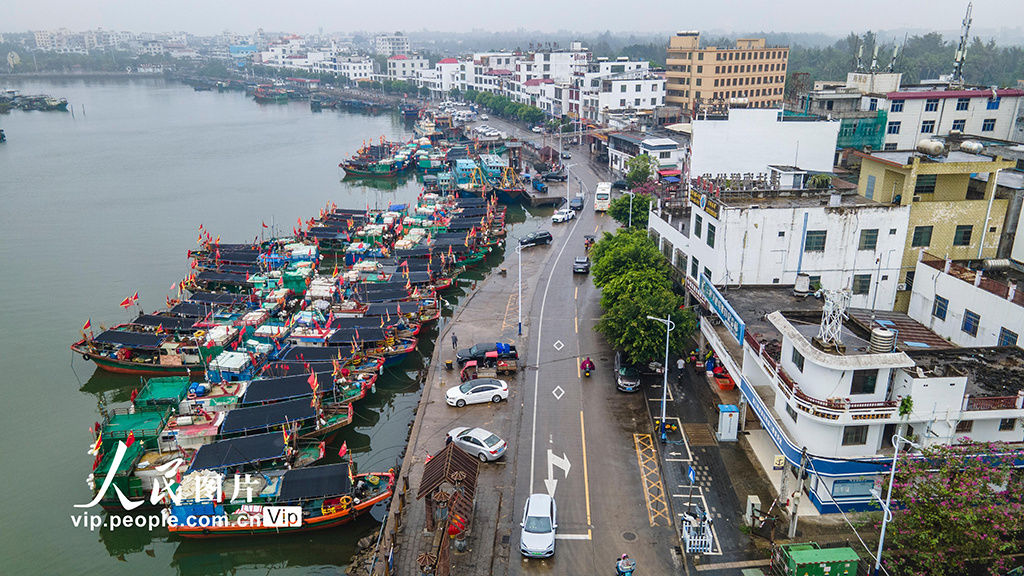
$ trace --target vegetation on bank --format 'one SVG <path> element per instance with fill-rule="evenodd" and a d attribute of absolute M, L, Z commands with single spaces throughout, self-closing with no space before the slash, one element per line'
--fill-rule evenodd
<path fill-rule="evenodd" d="M 670 335 L 670 350 L 672 355 L 679 355 L 686 349 L 688 340 L 697 327 L 696 315 L 690 309 L 684 308 L 684 298 L 674 292 L 667 264 L 653 241 L 649 238 L 645 229 L 622 229 L 613 234 L 605 233 L 591 251 L 592 265 L 592 278 L 596 286 L 603 289 L 601 300 L 603 313 L 596 328 L 615 348 L 623 351 L 631 362 L 645 364 L 653 361 L 664 362 L 665 326 L 661 323 L 647 319 L 648 315 L 661 318 L 669 317 L 676 326 Z"/>
<path fill-rule="evenodd" d="M 502 117 L 521 121 L 530 124 L 541 122 L 545 117 L 544 111 L 534 106 L 516 102 L 504 96 L 485 92 L 470 90 L 461 93 L 456 89 L 450 94 L 457 99 L 460 95 L 464 100 L 472 102 Z"/>

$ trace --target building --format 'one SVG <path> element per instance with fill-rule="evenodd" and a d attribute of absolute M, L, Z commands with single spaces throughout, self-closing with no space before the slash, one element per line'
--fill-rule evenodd
<path fill-rule="evenodd" d="M 652 207 L 648 225 L 650 234 L 676 271 L 675 276 L 695 298 L 703 298 L 698 289 L 701 278 L 707 278 L 716 286 L 735 287 L 757 285 L 794 287 L 802 275 L 807 285 L 801 289 L 806 293 L 822 289 L 848 289 L 851 293 L 851 305 L 857 307 L 890 310 L 895 299 L 897 279 L 904 248 L 909 207 L 872 201 L 855 194 L 843 195 L 820 190 L 780 189 L 721 191 L 717 197 L 695 189 L 675 201 Z"/>
<path fill-rule="evenodd" d="M 414 55 L 397 54 L 388 58 L 386 75 L 390 79 L 396 79 L 405 80 L 417 78 L 420 72 L 428 69 L 429 64 L 428 59 Z"/>
<path fill-rule="evenodd" d="M 846 82 L 816 82 L 814 89 L 805 93 L 798 94 L 795 105 L 786 105 L 787 111 L 797 115 L 840 120 L 839 135 L 836 144 L 837 148 L 871 149 L 878 150 L 883 148 L 887 123 L 887 113 L 885 109 L 862 110 L 862 99 L 864 95 L 899 90 L 902 74 L 892 72 L 863 71 L 847 73 Z"/>
<path fill-rule="evenodd" d="M 777 110 L 739 109 L 733 108 L 722 115 L 695 117 L 691 124 L 693 146 L 689 173 L 692 177 L 736 173 L 765 173 L 768 165 L 794 165 L 810 171 L 830 172 L 834 164 L 836 143 L 840 126 L 840 122 L 813 118 L 788 116 Z"/>
<path fill-rule="evenodd" d="M 426 69 L 419 71 L 416 80 L 419 87 L 428 89 L 431 98 L 445 98 L 452 90 L 460 87 L 460 61 L 455 58 L 445 58 L 438 61 L 432 69 Z"/>
<path fill-rule="evenodd" d="M 907 86 L 899 90 L 877 94 L 867 94 L 861 97 L 861 111 L 885 111 L 887 116 L 883 150 L 912 150 L 920 140 L 955 133 L 974 135 L 987 138 L 1024 142 L 1024 90 L 944 85 Z"/>
<path fill-rule="evenodd" d="M 895 433 L 914 438 L 920 446 L 954 443 L 962 439 L 1006 442 L 1019 449 L 1024 441 L 1024 352 L 1015 348 L 957 348 L 904 314 L 848 308 L 845 315 L 823 315 L 821 302 L 812 298 L 795 298 L 789 289 L 748 287 L 720 290 L 704 277 L 699 288 L 720 323 L 701 317 L 700 335 L 717 355 L 739 390 L 740 424 L 745 425 L 747 412 L 751 410 L 761 426 L 748 428 L 742 441 L 748 442 L 758 463 L 786 502 L 805 490 L 817 513 L 878 509 L 873 492 L 888 473 L 894 451 L 890 441 Z M 803 465 L 808 475 L 800 478 L 794 473 Z"/>
<path fill-rule="evenodd" d="M 685 138 L 667 134 L 650 134 L 643 132 L 625 131 L 621 132 L 612 132 L 607 135 L 609 168 L 614 172 L 623 175 L 628 171 L 627 162 L 632 158 L 641 154 L 645 154 L 651 157 L 657 170 L 669 170 L 676 171 L 681 170 L 688 148 L 688 143 Z"/>
<path fill-rule="evenodd" d="M 1024 348 L 1024 341 L 1019 336 L 1024 333 L 1024 270 L 1010 265 L 1003 265 L 1004 261 L 980 261 L 975 269 L 970 268 L 970 262 L 961 263 L 922 252 L 915 270 L 915 279 L 907 314 L 937 334 L 960 346 L 1015 346 Z"/>
<path fill-rule="evenodd" d="M 972 175 L 997 173 L 1013 166 L 1011 162 L 956 150 L 937 156 L 930 156 L 917 152 L 855 152 L 862 160 L 857 194 L 884 204 L 895 204 L 911 207 L 898 283 L 898 292 L 894 309 L 904 312 L 908 309 L 919 251 L 945 255 L 958 260 L 992 258 L 997 254 L 1009 200 L 996 193 L 995 179 L 991 179 L 982 187 L 970 185 Z"/>
<path fill-rule="evenodd" d="M 409 39 L 399 31 L 393 34 L 381 34 L 376 36 L 374 40 L 374 48 L 376 54 L 390 57 L 397 54 L 405 54 L 411 52 Z"/>
<path fill-rule="evenodd" d="M 670 38 L 666 62 L 666 101 L 696 113 L 706 104 L 714 102 L 742 102 L 753 108 L 780 108 L 784 97 L 789 47 L 768 46 L 765 39 L 737 39 L 735 47 L 700 47 L 700 32 L 677 32 Z"/>
<path fill-rule="evenodd" d="M 311 71 L 321 74 L 331 74 L 338 78 L 343 77 L 353 81 L 370 79 L 373 75 L 373 62 L 369 57 L 355 56 L 343 56 L 338 53 L 334 53 L 323 59 L 313 63 Z"/>

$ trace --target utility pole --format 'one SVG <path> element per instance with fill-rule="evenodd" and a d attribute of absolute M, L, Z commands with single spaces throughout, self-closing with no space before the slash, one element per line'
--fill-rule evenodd
<path fill-rule="evenodd" d="M 805 446 L 802 450 L 801 459 L 797 481 L 796 491 L 793 498 L 789 527 L 788 536 L 791 539 L 795 538 L 797 529 L 798 510 L 804 484 L 803 477 L 806 469 L 807 459 L 807 451 Z"/>

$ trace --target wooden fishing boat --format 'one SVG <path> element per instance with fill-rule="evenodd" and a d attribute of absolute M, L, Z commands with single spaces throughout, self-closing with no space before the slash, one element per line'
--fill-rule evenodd
<path fill-rule="evenodd" d="M 193 372 L 202 373 L 204 368 L 202 356 L 217 352 L 216 347 L 201 355 L 195 336 L 158 333 L 150 329 L 124 324 L 94 335 L 85 335 L 70 346 L 72 351 L 79 354 L 86 360 L 93 361 L 99 368 L 109 372 L 137 375 L 188 375 Z"/>

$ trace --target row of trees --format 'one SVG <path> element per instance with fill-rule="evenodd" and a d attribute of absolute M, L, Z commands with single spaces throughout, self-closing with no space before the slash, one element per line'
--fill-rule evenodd
<path fill-rule="evenodd" d="M 676 325 L 670 336 L 670 350 L 676 355 L 685 350 L 697 324 L 695 315 L 691 310 L 684 308 L 683 297 L 674 292 L 667 265 L 653 241 L 647 236 L 646 229 L 622 228 L 614 234 L 605 233 L 592 250 L 592 280 L 602 291 L 601 304 L 603 312 L 596 329 L 616 348 L 623 351 L 631 362 L 645 364 L 655 360 L 661 361 L 664 353 L 665 328 L 663 324 L 647 319 L 647 315 L 671 319 Z"/>
<path fill-rule="evenodd" d="M 477 104 L 500 116 L 521 121 L 530 124 L 541 122 L 545 116 L 544 112 L 538 108 L 530 105 L 516 102 L 504 96 L 480 91 L 468 90 L 460 95 L 464 99 Z M 453 96 L 459 97 L 458 91 L 453 91 Z"/>

